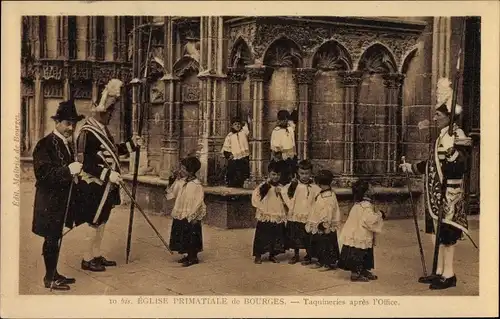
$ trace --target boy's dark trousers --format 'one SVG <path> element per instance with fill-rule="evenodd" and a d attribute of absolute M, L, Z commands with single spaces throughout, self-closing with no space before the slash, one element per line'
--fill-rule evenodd
<path fill-rule="evenodd" d="M 227 185 L 230 187 L 234 187 L 239 188 L 243 187 L 245 180 L 249 178 L 250 175 L 249 158 L 248 156 L 243 158 L 234 160 L 235 159 L 228 159 L 226 178 Z"/>

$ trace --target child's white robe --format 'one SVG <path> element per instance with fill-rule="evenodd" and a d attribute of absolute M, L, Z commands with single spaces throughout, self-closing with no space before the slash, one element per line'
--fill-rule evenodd
<path fill-rule="evenodd" d="M 171 200 L 175 198 L 175 203 L 171 213 L 172 218 L 181 220 L 185 218 L 190 222 L 194 220 L 202 220 L 206 214 L 206 206 L 204 202 L 204 191 L 201 183 L 197 178 L 188 182 L 184 178 L 176 180 L 166 191 L 167 193 L 167 200 Z"/>

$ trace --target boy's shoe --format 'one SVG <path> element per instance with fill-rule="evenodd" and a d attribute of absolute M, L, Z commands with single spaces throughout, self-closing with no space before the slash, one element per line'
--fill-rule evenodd
<path fill-rule="evenodd" d="M 269 261 L 270 261 L 274 263 L 279 263 L 279 259 L 278 261 L 277 258 L 274 256 L 269 256 Z"/>
<path fill-rule="evenodd" d="M 256 264 L 262 264 L 262 260 L 261 257 L 255 257 L 254 262 Z"/>
<path fill-rule="evenodd" d="M 112 267 L 117 266 L 117 263 L 114 261 L 107 260 L 105 257 L 101 256 L 95 258 L 100 264 L 106 267 Z"/>
<path fill-rule="evenodd" d="M 295 264 L 300 261 L 300 259 L 299 255 L 294 255 L 290 260 L 288 263 L 291 264 Z"/>
<path fill-rule="evenodd" d="M 373 274 L 369 271 L 365 271 L 367 270 L 363 271 L 362 275 L 370 280 L 377 280 L 378 278 L 377 276 Z"/>
<path fill-rule="evenodd" d="M 351 274 L 351 276 L 350 280 L 353 282 L 369 282 L 369 279 L 361 274 L 357 273 L 353 273 L 355 274 Z"/>
<path fill-rule="evenodd" d="M 188 257 L 186 256 L 183 257 L 176 262 L 183 264 L 181 263 L 183 263 L 187 261 L 188 261 Z"/>
<path fill-rule="evenodd" d="M 182 263 L 182 267 L 188 267 L 199 263 L 199 260 L 196 258 L 197 259 L 187 260 L 186 261 Z"/>
<path fill-rule="evenodd" d="M 318 269 L 323 268 L 323 264 L 319 263 L 315 263 L 309 268 L 314 269 Z"/>
<path fill-rule="evenodd" d="M 335 264 L 325 265 L 324 266 L 325 271 L 332 270 L 336 270 L 338 267 L 336 263 Z"/>

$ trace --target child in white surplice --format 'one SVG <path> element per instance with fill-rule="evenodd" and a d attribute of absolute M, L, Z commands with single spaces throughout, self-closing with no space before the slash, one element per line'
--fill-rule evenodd
<path fill-rule="evenodd" d="M 285 234 L 286 212 L 281 192 L 282 185 L 279 182 L 281 172 L 282 162 L 271 162 L 268 167 L 268 172 L 269 176 L 267 180 L 259 185 L 253 192 L 252 197 L 252 204 L 256 209 L 256 217 L 257 221 L 253 245 L 253 254 L 256 265 L 262 262 L 261 258 L 264 253 L 269 253 L 269 260 L 274 263 L 278 263 L 276 255 L 285 252 Z"/>
<path fill-rule="evenodd" d="M 293 180 L 284 187 L 282 194 L 286 204 L 289 209 L 287 219 L 286 232 L 287 236 L 286 241 L 286 249 L 294 249 L 294 255 L 289 262 L 289 264 L 294 264 L 300 261 L 299 252 L 300 249 L 306 249 L 306 254 L 303 264 L 310 264 L 311 259 L 310 250 L 310 236 L 305 229 L 305 224 L 311 212 L 316 196 L 322 190 L 314 182 L 312 178 L 312 172 L 313 166 L 309 160 L 302 160 L 298 166 L 298 178 Z"/>
<path fill-rule="evenodd" d="M 248 139 L 249 131 L 247 123 L 243 123 L 237 116 L 231 120 L 231 132 L 226 137 L 222 148 L 222 152 L 224 156 L 228 161 L 226 177 L 227 186 L 232 187 L 243 187 L 245 180 L 250 176 L 249 159 L 249 144 Z"/>
<path fill-rule="evenodd" d="M 200 161 L 195 157 L 189 157 L 182 160 L 180 169 L 176 177 L 172 177 L 169 181 L 169 186 L 166 191 L 168 200 L 175 199 L 175 203 L 171 213 L 173 220 L 169 246 L 172 251 L 176 251 L 180 254 L 188 254 L 179 260 L 182 266 L 186 267 L 199 263 L 197 254 L 203 250 L 202 229 L 201 222 L 206 214 L 206 207 L 204 201 L 204 191 L 200 181 L 194 176 L 201 166 Z"/>
<path fill-rule="evenodd" d="M 320 192 L 316 195 L 312 210 L 305 225 L 305 229 L 311 236 L 311 245 L 310 250 L 313 257 L 317 258 L 317 263 L 313 265 L 316 269 L 324 267 L 328 270 L 336 269 L 340 253 L 339 252 L 337 231 L 340 227 L 341 219 L 341 214 L 336 196 L 331 187 L 333 179 L 333 174 L 328 170 L 320 170 L 315 179 L 317 185 L 321 188 Z"/>
<path fill-rule="evenodd" d="M 288 184 L 296 173 L 297 160 L 297 156 L 295 138 L 295 131 L 296 125 L 293 120 L 297 115 L 292 115 L 286 110 L 280 110 L 277 115 L 277 125 L 272 131 L 270 140 L 272 156 L 272 161 L 283 161 L 284 163 L 282 173 L 281 171 L 280 183 L 284 185 Z"/>
<path fill-rule="evenodd" d="M 375 211 L 371 197 L 373 190 L 372 186 L 366 181 L 360 180 L 353 184 L 352 189 L 355 203 L 351 210 L 341 233 L 341 240 L 343 244 L 338 267 L 351 272 L 351 281 L 360 282 L 366 282 L 370 280 L 376 280 L 378 277 L 370 272 L 374 267 L 374 255 L 373 250 L 375 234 L 382 232 L 383 221 L 385 214 L 380 211 Z"/>

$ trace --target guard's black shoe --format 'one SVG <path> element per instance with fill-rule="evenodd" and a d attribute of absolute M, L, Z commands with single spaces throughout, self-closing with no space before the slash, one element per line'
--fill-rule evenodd
<path fill-rule="evenodd" d="M 435 290 L 440 290 L 449 288 L 457 286 L 456 285 L 456 280 L 457 282 L 456 276 L 452 276 L 454 277 L 446 278 L 442 277 L 438 280 L 432 283 L 429 287 L 430 289 Z"/>
<path fill-rule="evenodd" d="M 70 286 L 62 281 L 63 280 L 57 279 L 53 281 L 49 280 L 46 278 L 44 278 L 44 284 L 45 288 L 51 288 L 54 290 L 60 290 L 65 291 L 70 290 Z"/>
<path fill-rule="evenodd" d="M 94 258 L 95 259 L 93 259 L 89 261 L 82 260 L 81 264 L 81 268 L 84 270 L 87 270 L 95 272 L 101 272 L 106 270 L 106 269 L 99 261 Z"/>
<path fill-rule="evenodd" d="M 77 281 L 76 280 L 75 278 L 66 277 L 62 275 L 57 273 L 56 276 L 56 280 L 61 280 L 63 283 L 68 284 L 73 284 Z"/>
<path fill-rule="evenodd" d="M 430 274 L 432 275 L 424 276 L 420 277 L 418 280 L 419 283 L 431 284 L 436 281 L 441 279 L 441 275 L 435 274 Z"/>
<path fill-rule="evenodd" d="M 118 265 L 117 264 L 115 261 L 111 261 L 106 259 L 105 257 L 101 256 L 95 258 L 100 264 L 106 267 L 110 267 Z"/>
<path fill-rule="evenodd" d="M 362 275 L 370 280 L 377 280 L 378 278 L 378 277 L 369 271 L 366 270 L 362 272 Z"/>
<path fill-rule="evenodd" d="M 255 257 L 254 262 L 256 264 L 262 264 L 262 258 L 260 256 L 256 256 L 258 257 Z"/>

